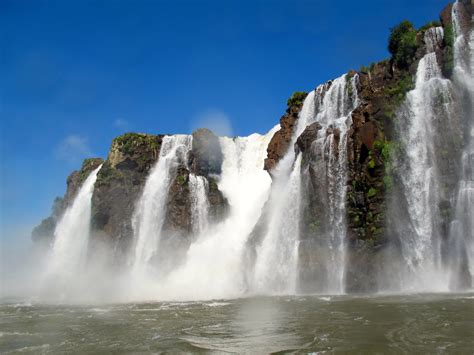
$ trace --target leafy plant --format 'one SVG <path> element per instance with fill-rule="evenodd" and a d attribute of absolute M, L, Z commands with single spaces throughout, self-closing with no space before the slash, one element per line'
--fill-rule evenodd
<path fill-rule="evenodd" d="M 416 36 L 417 33 L 412 23 L 406 20 L 398 25 L 390 29 L 390 34 L 388 46 L 388 50 L 392 55 L 393 62 L 398 66 L 402 68 L 408 68 L 413 61 L 418 46 Z"/>
<path fill-rule="evenodd" d="M 294 92 L 287 102 L 288 107 L 293 106 L 298 106 L 302 104 L 308 93 L 304 92 Z"/>
<path fill-rule="evenodd" d="M 452 74 L 454 67 L 454 49 L 453 49 L 455 37 L 454 29 L 451 23 L 444 28 L 444 35 L 443 39 L 444 45 L 443 61 L 442 64 L 443 68 L 443 72 L 445 76 L 450 77 Z"/>

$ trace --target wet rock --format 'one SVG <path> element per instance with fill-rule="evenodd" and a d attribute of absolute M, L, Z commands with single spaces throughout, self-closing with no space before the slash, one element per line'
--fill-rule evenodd
<path fill-rule="evenodd" d="M 197 175 L 205 176 L 218 175 L 221 173 L 221 169 L 223 157 L 218 137 L 213 134 L 209 129 L 202 128 L 193 132 L 192 150 L 190 152 L 188 159 L 188 164 L 191 172 Z"/>
<path fill-rule="evenodd" d="M 128 250 L 133 238 L 132 218 L 136 204 L 141 194 L 151 168 L 155 165 L 159 155 L 163 136 L 135 133 L 128 133 L 114 139 L 111 146 L 107 159 L 98 174 L 92 199 L 92 217 L 91 221 L 94 237 L 101 239 L 113 246 L 117 253 L 124 253 Z"/>
<path fill-rule="evenodd" d="M 297 120 L 302 107 L 305 94 L 304 97 L 300 97 L 300 99 L 295 101 L 289 101 L 290 105 L 283 116 L 280 119 L 280 130 L 277 131 L 271 139 L 267 149 L 267 157 L 264 162 L 264 169 L 270 172 L 284 155 L 289 148 L 290 143 Z"/>

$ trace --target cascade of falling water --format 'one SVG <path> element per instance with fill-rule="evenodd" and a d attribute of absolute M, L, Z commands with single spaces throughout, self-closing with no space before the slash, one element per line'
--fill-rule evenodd
<path fill-rule="evenodd" d="M 134 255 L 132 271 L 136 277 L 142 277 L 146 276 L 148 271 L 153 269 L 153 259 L 158 252 L 166 210 L 166 203 L 170 185 L 174 177 L 174 173 L 179 163 L 186 163 L 186 153 L 190 150 L 192 140 L 192 136 L 184 135 L 176 135 L 172 136 L 164 136 L 158 161 L 151 171 L 147 179 L 142 195 L 137 204 L 135 213 L 133 217 L 133 224 L 135 243 Z"/>
<path fill-rule="evenodd" d="M 329 238 L 333 252 L 329 268 L 333 273 L 330 278 L 336 286 L 328 285 L 324 291 L 339 293 L 343 291 L 345 223 L 345 198 L 347 170 L 346 146 L 347 142 L 347 131 L 351 124 L 350 112 L 358 105 L 356 85 L 357 75 L 349 81 L 352 90 L 348 90 L 348 81 L 344 75 L 330 83 L 322 85 L 310 93 L 305 100 L 287 152 L 275 169 L 271 195 L 269 200 L 270 212 L 266 222 L 267 227 L 260 246 L 257 247 L 255 268 L 252 283 L 253 290 L 257 292 L 296 293 L 298 284 L 298 250 L 300 241 L 301 203 L 302 196 L 301 183 L 301 154 L 296 155 L 293 147 L 298 137 L 310 123 L 317 122 L 321 124 L 324 137 L 318 137 L 322 147 L 321 156 L 327 159 L 328 171 L 330 211 L 332 228 Z M 335 139 L 335 129 L 340 132 L 339 144 Z M 348 92 L 353 91 L 353 99 Z M 328 133 L 328 129 L 332 129 L 334 133 Z"/>
<path fill-rule="evenodd" d="M 295 160 L 295 153 L 293 147 L 298 136 L 305 129 L 306 125 L 314 119 L 315 109 L 315 92 L 311 91 L 306 98 L 299 116 L 297 125 L 290 142 L 288 151 L 275 168 L 273 174 L 273 179 L 270 197 L 268 203 L 269 209 L 269 216 L 266 221 L 267 228 L 260 245 L 256 250 L 256 259 L 251 282 L 251 289 L 255 292 L 286 293 L 295 293 L 297 276 L 297 254 L 299 231 L 300 183 L 301 157 Z"/>
<path fill-rule="evenodd" d="M 420 61 L 417 68 L 415 88 L 408 93 L 404 104 L 398 114 L 398 127 L 401 144 L 406 156 L 401 163 L 401 173 L 400 178 L 405 194 L 405 198 L 407 203 L 410 232 L 400 233 L 401 249 L 407 270 L 402 278 L 402 289 L 425 290 L 446 290 L 446 275 L 442 267 L 441 230 L 441 217 L 439 207 L 443 199 L 450 199 L 442 194 L 442 186 L 439 163 L 439 158 L 441 154 L 437 145 L 441 135 L 448 136 L 450 132 L 441 132 L 439 128 L 440 122 L 448 122 L 452 119 L 453 103 L 451 82 L 443 77 L 434 52 L 428 52 Z M 440 34 L 440 29 L 432 29 L 425 34 L 425 41 L 428 49 L 435 50 L 435 45 L 429 45 L 433 37 L 433 32 Z"/>
<path fill-rule="evenodd" d="M 189 174 L 189 181 L 191 204 L 191 222 L 194 235 L 197 235 L 206 229 L 208 224 L 209 207 L 209 203 L 207 195 L 208 191 L 208 183 L 206 178 L 193 174 Z"/>
<path fill-rule="evenodd" d="M 159 287 L 156 293 L 165 298 L 180 299 L 205 299 L 241 296 L 245 290 L 244 276 L 245 264 L 243 257 L 244 250 L 248 237 L 257 221 L 268 195 L 271 183 L 270 177 L 263 167 L 267 147 L 271 138 L 279 127 L 277 126 L 265 135 L 253 134 L 247 137 L 239 137 L 233 138 L 223 137 L 219 139 L 223 155 L 222 173 L 218 182 L 218 188 L 227 199 L 230 209 L 227 218 L 215 225 L 211 225 L 204 229 L 195 237 L 195 241 L 190 245 L 183 264 L 169 274 Z"/>
<path fill-rule="evenodd" d="M 345 256 L 346 246 L 346 203 L 347 181 L 347 151 L 348 131 L 352 123 L 351 113 L 359 104 L 357 89 L 358 76 L 356 74 L 348 83 L 345 75 L 335 80 L 324 96 L 316 120 L 323 128 L 319 130 L 317 138 L 312 147 L 314 159 L 313 163 L 320 168 L 327 185 L 324 189 L 327 194 L 328 219 L 325 224 L 330 227 L 319 238 L 318 245 L 325 250 L 326 257 L 325 264 L 325 271 L 327 275 L 325 282 L 317 285 L 318 292 L 343 294 L 344 290 Z"/>
<path fill-rule="evenodd" d="M 454 219 L 451 225 L 451 231 L 450 235 L 452 251 L 451 266 L 451 287 L 456 289 L 470 287 L 474 284 L 474 119 L 473 115 L 474 101 L 474 29 L 474 18 L 471 19 L 471 29 L 467 35 L 463 33 L 459 19 L 459 2 L 455 2 L 452 12 L 453 25 L 456 36 L 454 46 L 454 69 L 453 73 L 455 85 L 468 97 L 466 105 L 461 109 L 465 119 L 465 147 L 462 153 L 461 166 L 461 179 L 459 183 Z M 467 271 L 463 263 L 464 259 L 468 264 Z M 469 275 L 463 275 L 466 271 Z"/>
<path fill-rule="evenodd" d="M 54 234 L 55 238 L 52 250 L 51 261 L 48 270 L 49 275 L 56 276 L 72 280 L 81 272 L 80 268 L 85 263 L 90 231 L 91 209 L 91 200 L 94 186 L 100 166 L 98 166 L 86 179 L 77 194 L 72 204 L 66 211 L 56 227 Z"/>

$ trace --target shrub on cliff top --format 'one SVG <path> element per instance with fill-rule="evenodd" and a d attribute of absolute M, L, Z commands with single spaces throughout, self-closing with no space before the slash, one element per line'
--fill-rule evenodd
<path fill-rule="evenodd" d="M 416 38 L 416 31 L 412 23 L 406 20 L 398 25 L 390 29 L 390 34 L 388 46 L 388 50 L 392 55 L 392 59 L 395 64 L 402 68 L 407 68 L 412 63 L 418 46 Z"/>
<path fill-rule="evenodd" d="M 287 103 L 288 107 L 296 105 L 301 105 L 308 94 L 305 92 L 294 92 L 292 96 L 288 99 Z"/>
<path fill-rule="evenodd" d="M 156 139 L 157 137 L 152 135 L 137 133 L 126 133 L 120 136 L 119 136 L 114 139 L 114 143 L 117 144 L 121 151 L 126 154 L 132 154 L 136 149 L 140 147 L 152 150 L 153 151 L 157 149 L 158 144 Z"/>

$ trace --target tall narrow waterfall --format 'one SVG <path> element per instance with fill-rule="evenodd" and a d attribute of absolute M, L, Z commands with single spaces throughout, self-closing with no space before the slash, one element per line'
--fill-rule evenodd
<path fill-rule="evenodd" d="M 90 231 L 91 211 L 91 200 L 93 192 L 93 188 L 97 177 L 97 174 L 101 167 L 100 165 L 86 179 L 77 194 L 72 204 L 66 211 L 56 227 L 54 234 L 54 244 L 52 250 L 51 260 L 48 270 L 48 276 L 69 279 L 69 281 L 75 278 L 77 273 L 80 273 L 82 268 L 85 264 Z"/>
<path fill-rule="evenodd" d="M 172 136 L 164 136 L 158 161 L 152 170 L 147 180 L 141 197 L 137 205 L 135 214 L 133 218 L 133 223 L 135 243 L 133 266 L 132 272 L 138 277 L 146 276 L 148 272 L 155 272 L 153 265 L 153 258 L 157 256 L 160 245 L 166 209 L 166 204 L 169 188 L 173 178 L 175 170 L 180 162 L 186 162 L 186 155 L 190 148 L 192 141 L 192 137 L 187 135 L 176 135 Z"/>
<path fill-rule="evenodd" d="M 205 231 L 208 225 L 209 203 L 207 196 L 208 190 L 208 184 L 207 180 L 203 177 L 190 174 L 189 178 L 191 201 L 192 220 L 193 234 L 198 235 L 204 231 Z"/>
<path fill-rule="evenodd" d="M 347 131 L 351 123 L 350 113 L 357 105 L 356 76 L 348 81 L 345 75 L 328 84 L 322 85 L 308 95 L 304 102 L 288 151 L 275 169 L 271 195 L 268 204 L 269 208 L 266 220 L 266 228 L 261 243 L 257 248 L 255 268 L 252 283 L 255 292 L 296 293 L 298 285 L 298 258 L 301 239 L 300 233 L 302 189 L 302 154 L 295 154 L 294 145 L 296 140 L 309 124 L 317 121 L 322 127 L 314 148 L 317 155 L 324 163 L 329 203 L 330 229 L 321 239 L 327 242 L 329 257 L 326 263 L 329 280 L 320 291 L 339 293 L 343 291 L 345 224 L 345 201 L 347 160 L 346 155 Z"/>
<path fill-rule="evenodd" d="M 223 154 L 222 174 L 218 182 L 219 189 L 227 199 L 230 207 L 229 216 L 216 225 L 205 228 L 194 237 L 195 241 L 191 245 L 185 257 L 184 263 L 171 273 L 158 288 L 157 293 L 162 297 L 177 299 L 204 299 L 242 296 L 246 289 L 246 284 L 244 278 L 245 267 L 244 250 L 248 237 L 258 219 L 269 192 L 271 180 L 267 172 L 262 169 L 268 144 L 278 127 L 277 126 L 265 135 L 253 134 L 247 137 L 240 137 L 232 138 L 224 137 L 220 138 L 220 144 Z"/>
<path fill-rule="evenodd" d="M 460 3 L 456 2 L 453 7 L 452 18 L 456 36 L 454 46 L 455 65 L 454 70 L 454 80 L 457 87 L 467 98 L 462 108 L 465 127 L 465 147 L 462 153 L 461 164 L 461 179 L 459 183 L 454 219 L 451 226 L 450 243 L 455 254 L 451 259 L 452 276 L 451 281 L 451 288 L 473 287 L 474 281 L 474 158 L 474 119 L 473 114 L 474 110 L 474 29 L 474 19 L 471 20 L 471 28 L 468 34 L 464 34 L 459 23 L 458 7 Z M 469 275 L 463 276 L 463 262 L 467 262 Z"/>
<path fill-rule="evenodd" d="M 323 293 L 344 293 L 344 276 L 346 264 L 345 258 L 346 244 L 346 202 L 347 180 L 347 151 L 348 131 L 352 124 L 351 112 L 359 105 L 357 90 L 358 75 L 356 75 L 349 80 L 345 75 L 333 81 L 329 89 L 322 86 L 317 89 L 321 103 L 315 120 L 321 127 L 316 138 L 311 147 L 313 158 L 304 172 L 305 182 L 310 180 L 309 172 L 310 166 L 317 176 L 318 194 L 317 198 L 327 202 L 327 211 L 324 215 L 316 216 L 319 228 L 310 237 L 313 244 L 317 250 L 314 251 L 322 261 L 323 267 L 318 270 L 314 285 L 301 285 L 308 289 Z"/>
<path fill-rule="evenodd" d="M 453 167 L 448 159 L 454 141 L 456 122 L 452 82 L 443 77 L 435 52 L 436 46 L 433 42 L 442 32 L 442 28 L 431 28 L 424 34 L 428 52 L 420 61 L 417 68 L 415 89 L 408 93 L 404 104 L 398 114 L 398 129 L 402 149 L 405 155 L 401 160 L 400 179 L 403 186 L 408 212 L 409 228 L 399 233 L 404 263 L 407 267 L 402 278 L 401 289 L 447 291 L 447 274 L 443 264 L 443 242 L 446 233 L 443 228 L 442 222 L 452 196 L 449 180 Z"/>

